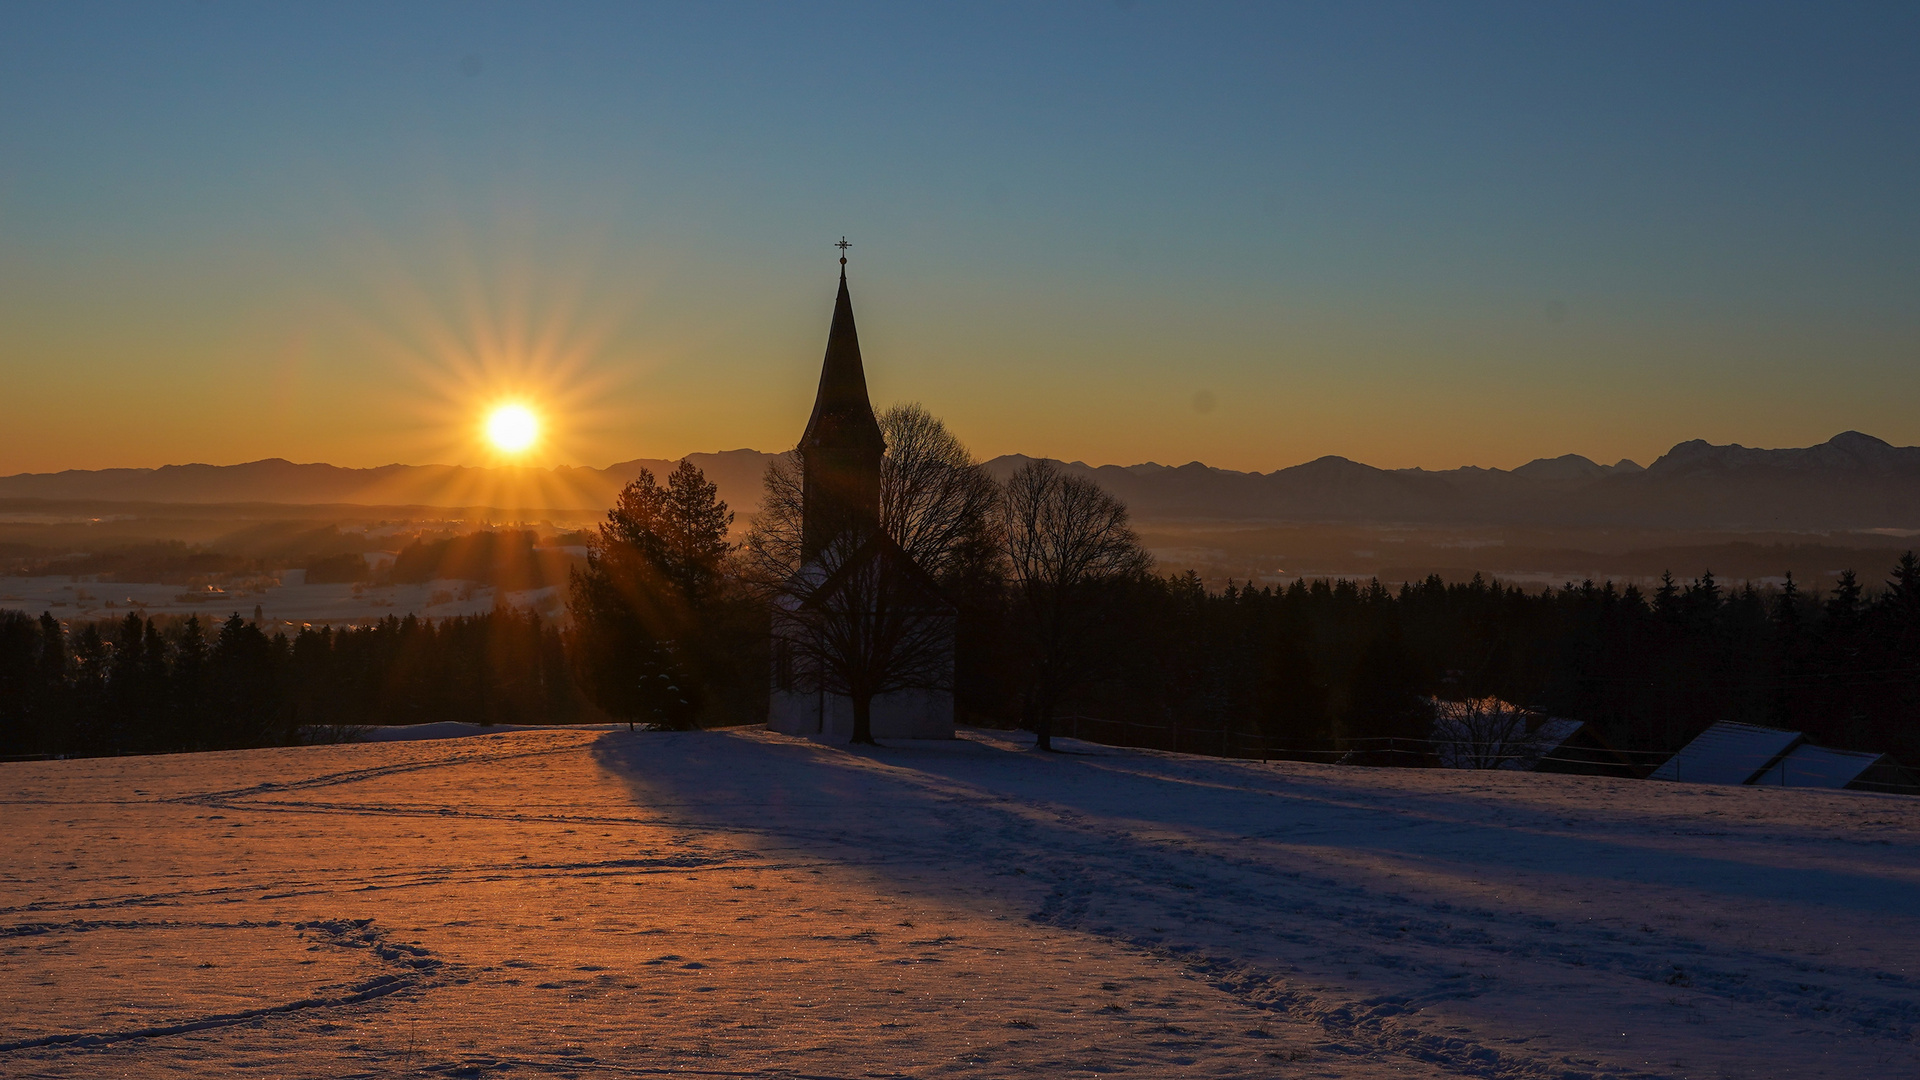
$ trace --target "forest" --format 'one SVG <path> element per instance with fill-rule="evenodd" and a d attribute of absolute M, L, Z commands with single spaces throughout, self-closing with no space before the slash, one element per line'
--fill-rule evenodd
<path fill-rule="evenodd" d="M 1823 746 L 1884 752 L 1920 764 L 1920 564 L 1910 552 L 1871 584 L 1849 569 L 1829 591 L 1721 585 L 1709 571 L 1647 591 L 1591 581 L 1531 592 L 1484 578 L 1406 582 L 1319 580 L 1207 590 L 1194 575 L 1158 575 L 1128 527 L 1125 509 L 1087 480 L 1037 469 L 996 485 L 932 416 L 904 406 L 883 416 L 890 447 L 882 525 L 938 579 L 958 612 L 952 685 L 959 722 L 1198 752 L 1319 759 L 1430 734 L 1436 702 L 1495 697 L 1541 717 L 1580 719 L 1623 752 L 1670 753 L 1713 722 L 1729 720 L 1802 730 Z M 456 720 L 485 724 L 627 722 L 679 728 L 754 723 L 766 717 L 769 607 L 794 569 L 798 489 L 789 459 L 769 469 L 767 503 L 742 544 L 727 540 L 733 517 L 697 468 L 684 464 L 662 483 L 645 473 L 622 493 L 572 582 L 571 619 L 558 623 L 512 609 L 443 620 L 390 617 L 375 624 L 270 634 L 238 613 L 218 624 L 127 615 L 116 623 L 65 624 L 48 614 L 0 611 L 0 755 L 94 755 L 238 748 L 351 738 L 362 727 Z M 1075 550 L 1082 558 L 1050 561 L 1041 554 Z"/>
<path fill-rule="evenodd" d="M 1389 589 L 1376 582 L 1317 581 L 1207 593 L 1191 575 L 1107 582 L 1089 653 L 1099 659 L 1061 701 L 1061 713 L 1086 737 L 1203 752 L 1320 752 L 1427 734 L 1430 698 L 1498 697 L 1552 716 L 1585 719 L 1620 749 L 1671 751 L 1714 721 L 1730 720 L 1801 729 L 1822 745 L 1889 752 L 1902 761 L 1920 761 L 1920 569 L 1909 555 L 1874 596 L 1850 573 L 1824 598 L 1792 590 L 1721 589 L 1709 574 L 1647 594 L 1591 582 L 1531 593 L 1480 579 L 1451 583 L 1434 578 Z M 625 718 L 595 704 L 579 666 L 580 636 L 526 613 L 504 610 L 438 621 L 393 617 L 371 626 L 268 635 L 240 615 L 207 627 L 193 617 L 164 624 L 129 613 L 118 625 L 66 627 L 50 616 L 0 611 L 0 754 L 115 754 L 277 745 L 333 736 L 357 726 L 434 722 L 564 723 Z M 963 608 L 956 689 L 962 722 L 1001 727 L 1020 725 L 1027 677 L 1011 605 L 986 599 Z M 748 677 L 686 722 L 713 726 L 760 719 L 764 681 Z M 733 668 L 754 672 L 766 653 L 749 625 L 736 626 Z M 750 604 L 728 614 L 750 623 Z"/>

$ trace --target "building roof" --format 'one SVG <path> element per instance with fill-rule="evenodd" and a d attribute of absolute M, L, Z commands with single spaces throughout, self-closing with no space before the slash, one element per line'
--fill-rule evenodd
<path fill-rule="evenodd" d="M 937 582 L 885 530 L 874 530 L 845 560 L 831 570 L 819 560 L 808 562 L 788 581 L 787 594 L 791 599 L 786 606 L 810 605 L 820 603 L 841 589 L 848 578 L 870 563 L 883 560 L 898 576 L 894 584 L 902 590 L 894 599 L 906 609 L 933 614 L 954 614 L 956 609 Z"/>
<path fill-rule="evenodd" d="M 1548 718 L 1530 733 L 1524 743 L 1516 745 L 1516 756 L 1501 763 L 1499 768 L 1520 771 L 1531 771 L 1537 769 L 1542 759 L 1551 755 L 1582 729 L 1586 726 L 1583 721 L 1563 718 Z"/>
<path fill-rule="evenodd" d="M 845 272 L 843 267 L 815 404 L 800 444 L 802 448 L 841 448 L 884 449 L 884 440 L 871 407 Z"/>
<path fill-rule="evenodd" d="M 1722 721 L 1711 726 L 1656 769 L 1649 778 L 1697 783 L 1740 784 L 1750 783 L 1805 740 L 1803 733 Z"/>
<path fill-rule="evenodd" d="M 1756 785 L 1834 788 L 1844 788 L 1859 778 L 1885 757 L 1879 753 L 1842 751 L 1804 743 L 1776 762 L 1752 783 Z"/>

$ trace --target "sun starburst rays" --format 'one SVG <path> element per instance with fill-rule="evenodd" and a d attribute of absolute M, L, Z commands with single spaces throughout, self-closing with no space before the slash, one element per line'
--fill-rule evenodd
<path fill-rule="evenodd" d="M 492 272 L 482 272 L 480 258 L 456 256 L 434 278 L 451 286 L 431 289 L 390 260 L 361 322 L 370 352 L 413 387 L 390 413 L 412 425 L 407 439 L 426 460 L 495 468 L 458 470 L 458 499 L 470 506 L 578 508 L 597 504 L 572 490 L 569 465 L 596 464 L 623 442 L 621 428 L 632 422 L 629 382 L 648 364 L 645 357 L 624 355 L 617 342 L 630 306 L 595 299 L 590 272 L 553 270 L 566 260 L 543 259 L 538 275 L 520 267 L 521 259 L 496 259 Z"/>

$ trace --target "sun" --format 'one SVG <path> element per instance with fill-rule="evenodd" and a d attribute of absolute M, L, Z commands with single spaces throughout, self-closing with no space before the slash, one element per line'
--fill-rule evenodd
<path fill-rule="evenodd" d="M 487 415 L 485 427 L 488 440 L 500 451 L 511 454 L 522 452 L 532 446 L 538 438 L 541 425 L 539 419 L 531 409 L 522 404 L 510 403 L 498 406 Z"/>

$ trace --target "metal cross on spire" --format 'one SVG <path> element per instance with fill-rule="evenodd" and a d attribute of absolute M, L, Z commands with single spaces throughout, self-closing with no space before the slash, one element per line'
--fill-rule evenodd
<path fill-rule="evenodd" d="M 846 251 L 852 246 L 843 235 L 840 241 L 833 245 L 841 250 L 841 255 L 839 261 L 843 267 L 847 264 Z"/>

